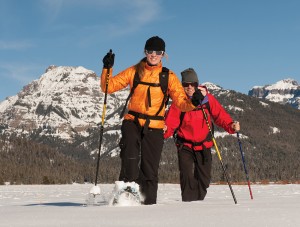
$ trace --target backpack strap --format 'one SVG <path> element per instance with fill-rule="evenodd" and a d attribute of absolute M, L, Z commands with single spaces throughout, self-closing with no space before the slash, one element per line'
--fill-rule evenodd
<path fill-rule="evenodd" d="M 133 94 L 135 89 L 138 85 L 139 84 L 148 85 L 147 94 L 148 104 L 150 108 L 151 106 L 151 102 L 150 87 L 158 87 L 160 86 L 162 91 L 164 95 L 163 101 L 159 109 L 155 115 L 156 116 L 158 115 L 163 108 L 163 107 L 167 105 L 169 97 L 167 93 L 168 87 L 169 69 L 163 66 L 162 71 L 159 75 L 159 79 L 160 83 L 152 83 L 140 81 L 140 78 L 137 72 L 136 72 L 134 76 L 133 85 L 130 91 L 130 93 L 126 100 L 125 104 L 120 115 L 120 119 L 121 118 L 123 117 L 129 100 Z"/>
<path fill-rule="evenodd" d="M 157 116 L 161 111 L 162 109 L 168 105 L 169 98 L 168 89 L 169 73 L 169 69 L 163 66 L 162 71 L 159 75 L 160 86 L 162 91 L 164 95 L 164 97 L 160 107 L 156 114 Z"/>
<path fill-rule="evenodd" d="M 165 67 L 163 67 L 162 69 L 162 73 L 161 71 L 159 79 L 161 88 L 163 93 L 166 94 L 168 89 L 168 83 L 169 73 L 169 69 Z"/>
<path fill-rule="evenodd" d="M 183 120 L 184 117 L 186 112 L 181 112 L 180 117 L 180 122 L 177 128 L 174 130 L 173 137 L 175 141 L 176 144 L 177 136 L 177 132 L 180 127 L 181 127 Z"/>
<path fill-rule="evenodd" d="M 212 139 L 212 137 L 210 133 L 208 133 L 208 134 L 204 140 L 197 142 L 193 142 L 189 140 L 186 140 L 185 138 L 178 136 L 177 137 L 177 143 L 181 144 L 184 143 L 188 143 L 192 145 L 193 146 L 198 146 L 203 145 L 203 143 L 207 141 L 211 141 Z"/>
<path fill-rule="evenodd" d="M 210 104 L 208 100 L 207 102 L 206 102 L 203 104 L 201 105 L 205 105 L 204 106 L 208 111 L 210 116 L 212 116 L 210 108 Z M 214 124 L 211 120 L 211 124 L 212 134 L 214 134 Z M 199 110 L 200 108 L 200 111 L 202 107 L 198 107 L 194 110 Z"/>
<path fill-rule="evenodd" d="M 134 76 L 133 85 L 127 98 L 124 106 L 120 115 L 120 117 L 121 119 L 124 115 L 127 105 L 129 100 L 133 94 L 135 89 L 140 82 L 140 79 L 138 73 L 136 72 Z"/>
<path fill-rule="evenodd" d="M 147 94 L 147 98 L 149 107 L 150 107 L 152 106 L 151 101 L 150 87 L 158 87 L 161 85 L 158 83 L 152 83 L 140 81 L 140 84 L 148 85 Z"/>
<path fill-rule="evenodd" d="M 205 104 L 204 102 L 205 107 L 208 111 L 210 116 L 212 116 L 210 106 L 210 104 L 208 100 Z M 214 134 L 214 124 L 211 120 L 211 126 L 213 136 Z"/>

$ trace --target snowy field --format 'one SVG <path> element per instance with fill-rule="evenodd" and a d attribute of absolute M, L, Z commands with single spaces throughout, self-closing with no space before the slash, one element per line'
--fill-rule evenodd
<path fill-rule="evenodd" d="M 107 205 L 114 185 L 110 184 L 100 185 L 101 195 L 97 197 L 98 201 L 97 206 L 85 206 L 85 199 L 93 184 L 74 184 L 72 185 L 0 185 L 0 226 L 23 226 L 37 226 L 41 227 L 48 226 L 66 226 L 70 227 L 83 226 L 88 227 L 92 226 L 143 227 L 151 226 L 156 227 L 220 226 L 254 226 L 259 227 L 264 226 L 293 227 L 300 226 L 300 185 L 251 185 L 254 199 L 250 199 L 248 185 L 232 185 L 238 204 L 234 202 L 228 185 L 211 185 L 204 201 L 181 203 L 179 184 L 160 184 L 158 194 L 158 204 L 149 206 L 113 207 Z"/>

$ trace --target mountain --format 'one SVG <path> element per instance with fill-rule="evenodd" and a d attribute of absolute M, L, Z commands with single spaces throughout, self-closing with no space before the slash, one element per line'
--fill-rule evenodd
<path fill-rule="evenodd" d="M 16 96 L 10 97 L 0 103 L 0 170 L 3 182 L 8 181 L 27 183 L 56 182 L 63 183 L 60 179 L 68 179 L 73 182 L 88 181 L 93 181 L 95 164 L 98 151 L 101 150 L 100 178 L 101 182 L 112 182 L 117 179 L 120 167 L 119 151 L 120 129 L 122 121 L 119 116 L 129 92 L 129 88 L 108 95 L 103 140 L 100 148 L 99 143 L 99 127 L 102 117 L 104 93 L 100 91 L 99 78 L 94 72 L 83 67 L 50 66 L 41 77 L 24 87 Z M 299 153 L 300 145 L 297 138 L 300 133 L 300 110 L 264 99 L 249 96 L 230 90 L 225 89 L 218 85 L 207 82 L 205 84 L 213 95 L 217 98 L 234 120 L 240 121 L 241 125 L 240 135 L 250 174 L 250 179 L 254 181 L 296 181 L 300 179 Z M 245 180 L 240 152 L 236 137 L 215 126 L 215 137 L 222 154 L 226 168 L 230 173 L 230 177 L 235 181 L 241 181 Z M 175 145 L 172 138 L 165 141 L 160 167 L 160 176 L 161 182 L 173 182 L 178 183 L 178 164 Z M 224 181 L 222 170 L 218 164 L 218 159 L 213 148 L 213 154 L 214 163 L 212 172 L 214 182 L 220 182 Z M 32 170 L 31 165 L 36 165 L 34 174 Z M 72 165 L 72 171 L 65 170 Z M 37 144 L 44 144 L 42 148 Z M 32 179 L 31 175 L 38 176 Z M 44 167 L 48 161 L 49 166 Z M 44 161 L 38 163 L 39 159 Z"/>
<path fill-rule="evenodd" d="M 87 129 L 97 128 L 101 121 L 104 95 L 100 92 L 99 79 L 95 73 L 82 67 L 62 67 L 50 66 L 46 71 L 39 79 L 32 82 L 23 88 L 16 96 L 10 97 L 0 104 L 0 112 L 2 133 L 16 133 L 19 135 L 25 135 L 29 136 L 38 131 L 39 136 L 53 137 L 71 142 L 78 137 L 88 138 L 90 135 Z M 124 106 L 124 100 L 127 96 L 126 88 L 124 91 L 120 91 L 110 96 L 107 105 L 107 119 L 105 123 L 110 128 L 120 124 L 116 111 Z"/>
<path fill-rule="evenodd" d="M 294 107 L 295 108 L 300 109 L 300 86 L 296 80 L 288 78 L 288 79 L 281 80 L 272 85 L 258 86 L 253 87 L 248 93 L 249 96 L 251 96 L 263 99 L 269 100 L 273 102 L 277 102 L 281 104 L 288 104 Z"/>

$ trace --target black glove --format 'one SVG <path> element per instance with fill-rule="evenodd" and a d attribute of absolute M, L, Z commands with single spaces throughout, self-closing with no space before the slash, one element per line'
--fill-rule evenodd
<path fill-rule="evenodd" d="M 196 106 L 197 106 L 201 103 L 204 98 L 204 97 L 201 92 L 198 88 L 196 88 L 194 94 L 193 92 L 192 100 L 191 100 L 193 105 Z"/>
<path fill-rule="evenodd" d="M 110 51 L 104 56 L 103 61 L 103 68 L 107 68 L 106 69 L 113 67 L 114 63 L 114 59 L 115 55 L 110 48 Z"/>

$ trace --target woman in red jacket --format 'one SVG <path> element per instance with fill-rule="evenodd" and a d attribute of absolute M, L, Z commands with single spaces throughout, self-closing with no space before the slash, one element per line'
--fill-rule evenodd
<path fill-rule="evenodd" d="M 198 86 L 198 78 L 196 72 L 191 68 L 181 71 L 182 79 L 182 84 L 188 97 L 192 98 L 193 94 L 201 91 L 203 101 L 197 108 L 189 112 L 183 112 L 174 105 L 172 104 L 166 116 L 164 138 L 168 138 L 173 135 L 176 129 L 176 142 L 178 153 L 181 191 L 182 201 L 189 201 L 202 200 L 205 198 L 211 178 L 211 171 L 212 163 L 211 148 L 213 145 L 212 139 L 204 116 L 201 107 L 203 108 L 207 115 L 209 123 L 211 124 L 211 120 L 220 127 L 221 127 L 229 133 L 232 134 L 239 130 L 240 128 L 239 122 L 234 122 L 230 116 L 213 95 L 207 92 L 207 88 L 203 86 Z"/>

